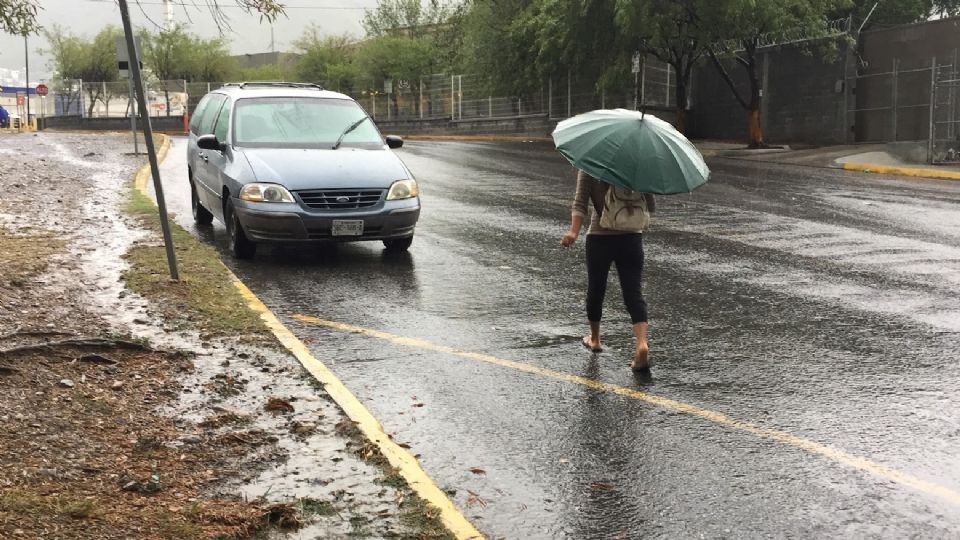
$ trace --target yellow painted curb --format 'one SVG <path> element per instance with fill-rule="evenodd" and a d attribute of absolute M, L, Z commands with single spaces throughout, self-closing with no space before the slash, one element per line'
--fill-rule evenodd
<path fill-rule="evenodd" d="M 152 176 L 152 171 L 149 162 L 136 173 L 134 187 L 144 195 L 149 197 L 148 188 L 148 183 Z M 164 134 L 159 134 L 162 140 L 160 147 L 157 150 L 157 160 L 158 166 L 165 158 L 171 145 L 170 137 Z"/>
<path fill-rule="evenodd" d="M 937 179 L 956 180 L 960 180 L 960 171 L 939 170 L 927 168 L 920 168 L 893 166 L 888 166 L 858 163 L 844 163 L 842 167 L 846 170 L 852 170 L 862 172 L 907 176 L 911 177 Z"/>
<path fill-rule="evenodd" d="M 440 516 L 447 529 L 457 538 L 463 540 L 484 538 L 480 532 L 467 520 L 446 495 L 426 473 L 412 455 L 390 439 L 380 424 L 369 411 L 324 364 L 313 357 L 306 346 L 287 328 L 277 318 L 231 271 L 234 284 L 247 301 L 250 308 L 259 313 L 261 318 L 277 338 L 324 387 L 330 396 L 335 400 L 368 440 L 374 443 L 389 462 L 403 477 L 419 496 L 440 510 Z"/>
<path fill-rule="evenodd" d="M 440 517 L 445 527 L 459 540 L 469 540 L 484 539 L 483 535 L 477 530 L 422 468 L 416 458 L 390 439 L 381 425 L 373 415 L 325 365 L 311 354 L 305 344 L 295 336 L 257 296 L 227 267 L 223 265 L 234 285 L 246 301 L 249 308 L 257 313 L 278 340 L 324 388 L 366 438 L 377 446 L 381 453 L 406 481 L 417 495 L 440 511 Z M 148 163 L 139 170 L 135 178 L 135 188 L 149 198 L 147 186 L 152 173 Z M 157 155 L 158 163 L 162 162 L 170 148 L 170 138 L 165 134 Z"/>

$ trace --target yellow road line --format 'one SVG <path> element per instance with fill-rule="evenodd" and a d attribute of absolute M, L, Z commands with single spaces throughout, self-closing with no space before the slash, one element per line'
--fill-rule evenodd
<path fill-rule="evenodd" d="M 311 375 L 323 385 L 325 390 L 369 441 L 376 445 L 381 453 L 405 480 L 417 495 L 439 510 L 441 519 L 446 528 L 459 540 L 477 540 L 485 537 L 475 528 L 422 468 L 416 458 L 389 438 L 379 422 L 329 369 L 312 355 L 307 348 L 263 303 L 229 268 L 223 265 L 234 285 L 247 303 L 249 308 L 257 313 L 278 340 L 304 367 Z M 149 196 L 147 185 L 152 172 L 148 163 L 136 175 L 135 186 L 144 196 Z M 170 147 L 170 138 L 164 134 L 158 153 L 158 163 L 163 161 Z"/>
<path fill-rule="evenodd" d="M 859 456 L 781 431 L 738 420 L 722 413 L 640 391 L 583 377 L 474 352 L 465 351 L 420 339 L 401 336 L 338 322 L 324 320 L 306 315 L 294 315 L 293 318 L 299 321 L 340 331 L 359 334 L 387 341 L 392 343 L 461 357 L 588 387 L 649 403 L 653 405 L 699 418 L 729 428 L 809 452 L 841 464 L 870 473 L 876 476 L 946 500 L 960 507 L 960 493 L 945 487 Z"/>
<path fill-rule="evenodd" d="M 888 166 L 857 163 L 844 163 L 843 168 L 847 170 L 852 170 L 862 172 L 866 172 L 897 175 L 922 178 L 942 179 L 953 180 L 960 180 L 960 171 L 942 170 L 927 168 L 920 168 L 896 166 Z"/>

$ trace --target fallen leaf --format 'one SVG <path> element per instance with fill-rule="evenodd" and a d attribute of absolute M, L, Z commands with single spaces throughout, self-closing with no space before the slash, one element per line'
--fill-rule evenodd
<path fill-rule="evenodd" d="M 472 468 L 468 470 L 474 474 L 481 475 L 485 475 L 486 471 L 482 469 L 478 468 Z"/>
<path fill-rule="evenodd" d="M 270 412 L 281 413 L 292 413 L 295 409 L 288 401 L 275 397 L 270 397 L 264 409 Z"/>
<path fill-rule="evenodd" d="M 403 443 L 398 443 L 398 446 L 405 449 L 411 449 L 411 447 L 409 444 Z"/>
<path fill-rule="evenodd" d="M 612 485 L 607 483 L 597 482 L 590 484 L 590 488 L 595 491 L 611 491 L 616 488 Z"/>

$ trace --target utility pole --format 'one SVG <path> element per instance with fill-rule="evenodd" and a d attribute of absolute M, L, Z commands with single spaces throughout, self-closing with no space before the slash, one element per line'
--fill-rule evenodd
<path fill-rule="evenodd" d="M 136 97 L 143 126 L 147 150 L 159 212 L 160 222 L 165 244 L 169 269 L 172 280 L 179 281 L 179 276 L 173 243 L 167 214 L 164 194 L 160 176 L 151 123 L 141 76 L 139 52 L 135 44 L 132 26 L 130 20 L 127 0 L 117 0 L 120 9 L 129 61 L 128 65 L 129 73 L 133 80 Z"/>
<path fill-rule="evenodd" d="M 165 27 L 168 31 L 173 28 L 174 20 L 174 7 L 173 0 L 164 0 L 165 12 L 165 21 L 166 25 Z"/>

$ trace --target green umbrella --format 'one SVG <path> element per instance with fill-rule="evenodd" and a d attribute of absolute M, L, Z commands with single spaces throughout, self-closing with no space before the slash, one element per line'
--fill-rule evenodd
<path fill-rule="evenodd" d="M 552 135 L 559 152 L 577 168 L 600 180 L 637 192 L 664 194 L 688 193 L 704 184 L 709 177 L 709 170 L 696 147 L 670 124 L 652 115 L 630 110 L 619 109 L 591 111 L 560 122 Z"/>

